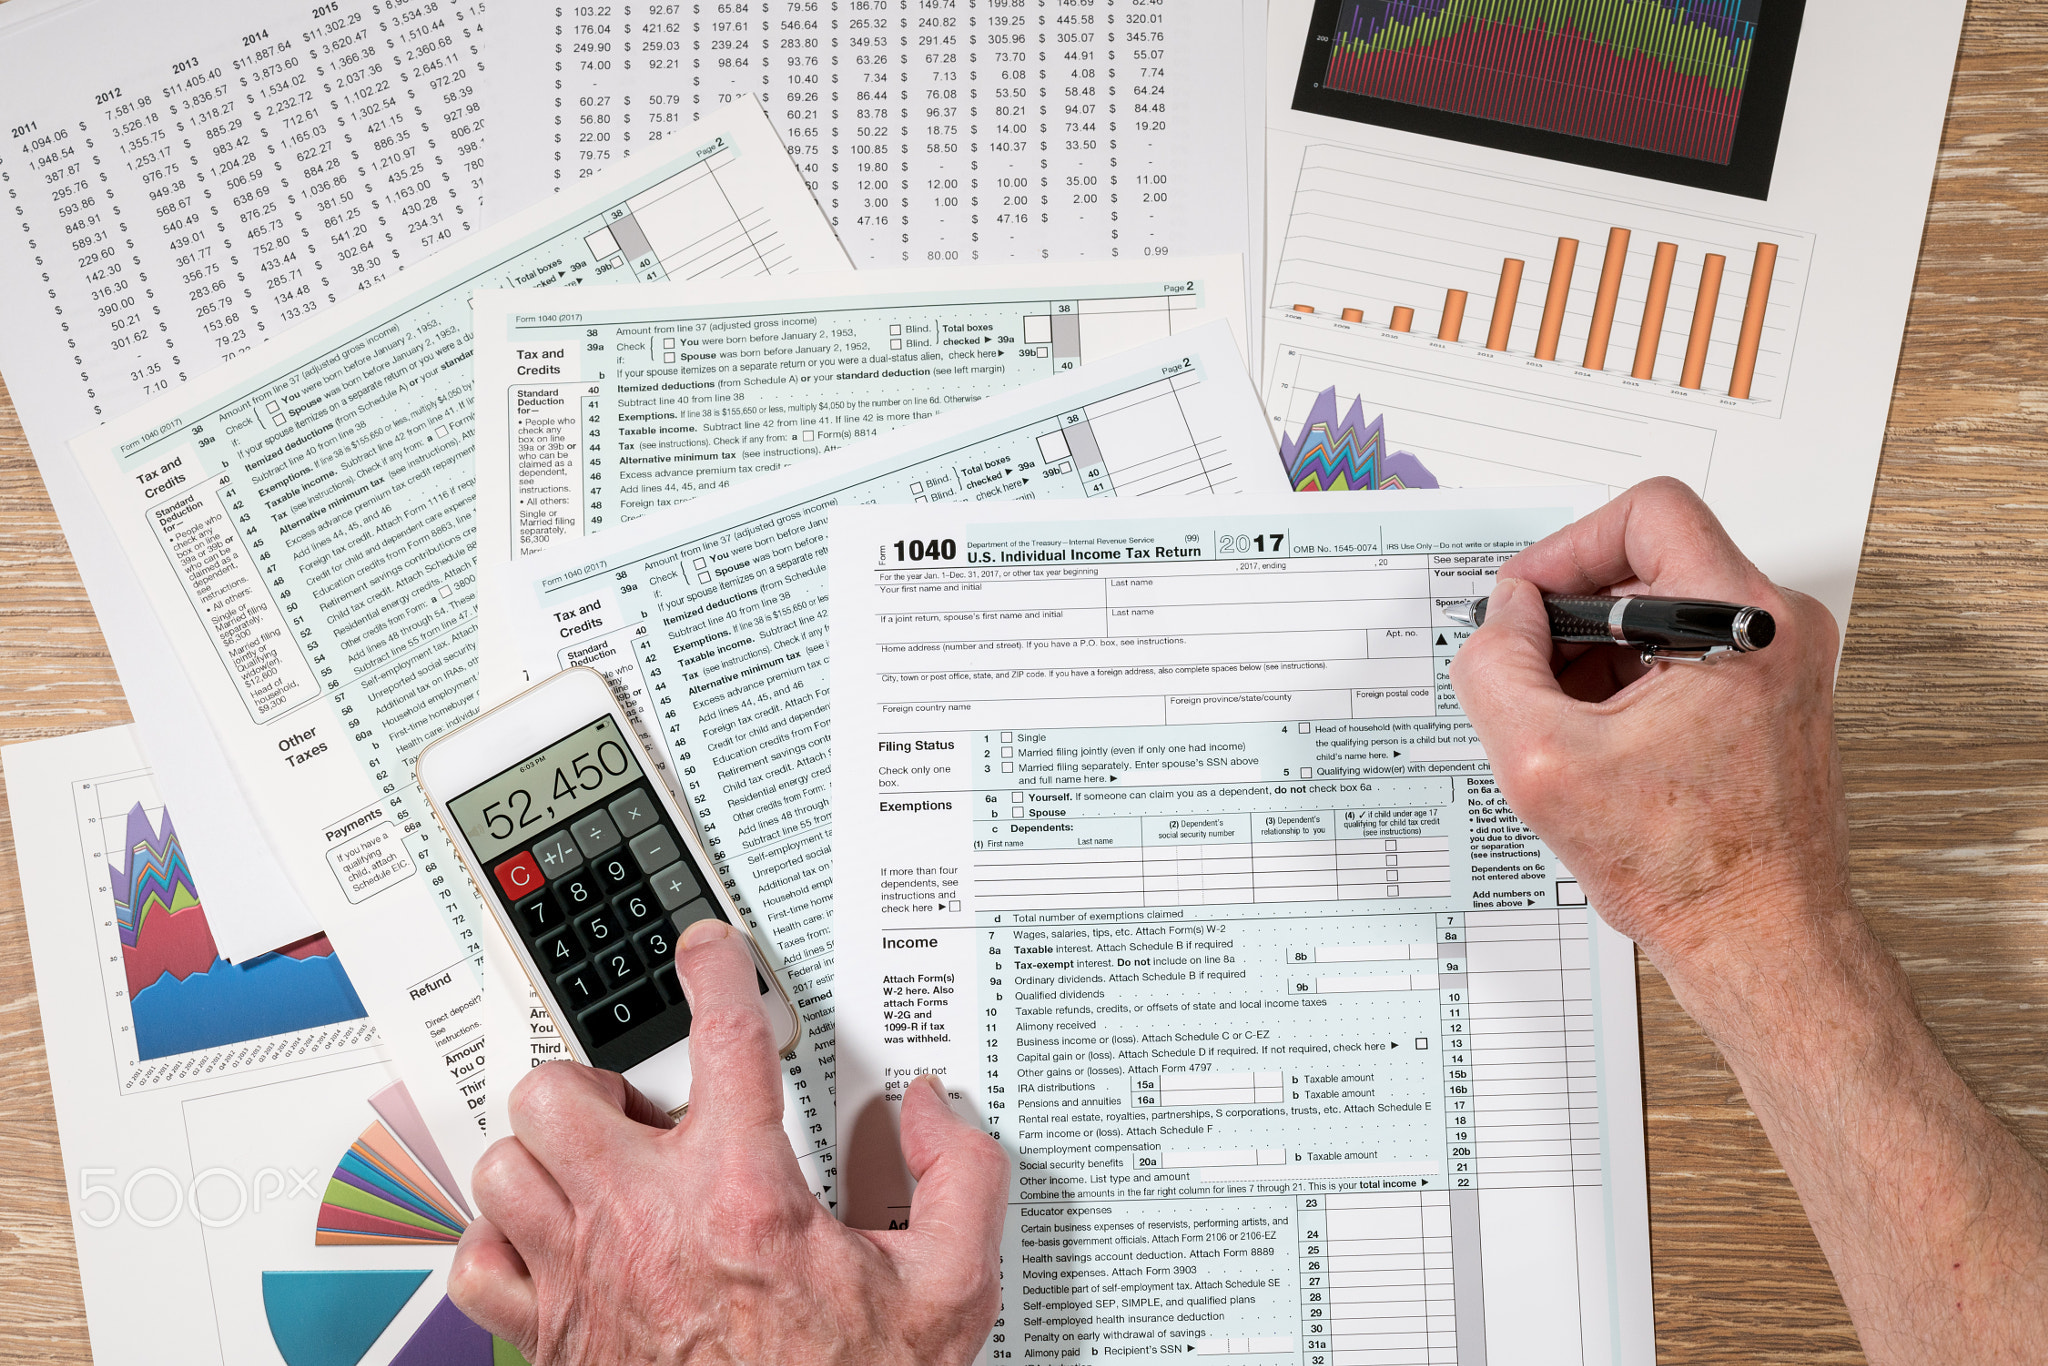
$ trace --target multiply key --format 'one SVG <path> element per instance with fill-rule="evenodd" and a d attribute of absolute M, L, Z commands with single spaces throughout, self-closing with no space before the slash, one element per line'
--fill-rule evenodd
<path fill-rule="evenodd" d="M 635 792 L 611 801 L 607 808 L 618 828 L 629 838 L 659 824 L 660 814 L 652 798 L 644 792 Z"/>

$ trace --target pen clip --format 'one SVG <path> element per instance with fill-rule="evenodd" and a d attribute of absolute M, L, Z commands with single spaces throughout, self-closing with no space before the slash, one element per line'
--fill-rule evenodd
<path fill-rule="evenodd" d="M 1722 658 L 1742 653 L 1730 646 L 1715 646 L 1696 651 L 1676 650 L 1654 646 L 1641 648 L 1640 657 L 1645 666 L 1653 666 L 1660 662 L 1682 663 L 1699 665 L 1716 663 Z"/>

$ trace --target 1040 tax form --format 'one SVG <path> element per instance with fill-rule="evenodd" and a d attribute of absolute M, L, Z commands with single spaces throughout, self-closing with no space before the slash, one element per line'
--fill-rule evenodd
<path fill-rule="evenodd" d="M 1587 510 L 1560 490 L 1354 495 L 1343 503 L 1247 497 L 1155 509 L 1073 504 L 841 508 L 831 522 L 840 1161 L 851 1223 L 900 1227 L 911 1201 L 896 1143 L 895 1107 L 912 1078 L 934 1072 L 1014 1156 L 993 1360 L 1205 1353 L 1256 1363 L 1520 1366 L 1654 1361 L 1632 946 L 1590 914 L 1576 881 L 1505 805 L 1450 686 L 1447 668 L 1464 636 L 1443 607 L 1485 593 L 1504 558 Z"/>

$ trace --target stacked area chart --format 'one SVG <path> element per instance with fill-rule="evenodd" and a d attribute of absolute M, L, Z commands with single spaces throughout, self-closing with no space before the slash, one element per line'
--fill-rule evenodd
<path fill-rule="evenodd" d="M 323 934 L 237 963 L 222 958 L 206 917 L 200 886 L 149 772 L 142 770 L 84 780 L 72 786 L 83 865 L 91 881 L 107 1014 L 124 1094 L 374 1044 L 377 1034 L 330 941 Z"/>
<path fill-rule="evenodd" d="M 1383 413 L 1366 420 L 1362 400 L 1354 398 L 1345 417 L 1340 422 L 1336 387 L 1332 386 L 1322 391 L 1297 435 L 1281 434 L 1281 459 L 1296 492 L 1316 492 L 1439 487 L 1436 477 L 1409 451 L 1388 451 Z"/>
<path fill-rule="evenodd" d="M 1323 80 L 1331 89 L 1725 165 L 1731 158 L 1762 0 L 1343 0 Z"/>
<path fill-rule="evenodd" d="M 365 1012 L 324 934 L 241 964 L 228 964 L 219 955 L 168 811 L 157 824 L 139 802 L 126 813 L 123 861 L 109 866 L 137 1050 L 142 1061 L 219 1047 L 365 1017 Z"/>

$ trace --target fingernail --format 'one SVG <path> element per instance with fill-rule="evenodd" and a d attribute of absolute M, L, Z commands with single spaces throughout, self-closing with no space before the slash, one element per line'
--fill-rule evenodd
<path fill-rule="evenodd" d="M 706 917 L 692 923 L 685 931 L 682 940 L 683 948 L 691 948 L 725 938 L 733 931 L 725 922 L 714 917 Z"/>
<path fill-rule="evenodd" d="M 921 1082 L 929 1083 L 929 1088 L 943 1107 L 950 1111 L 952 1107 L 945 1091 L 944 1086 L 939 1077 L 934 1074 L 926 1074 L 918 1079 Z"/>

